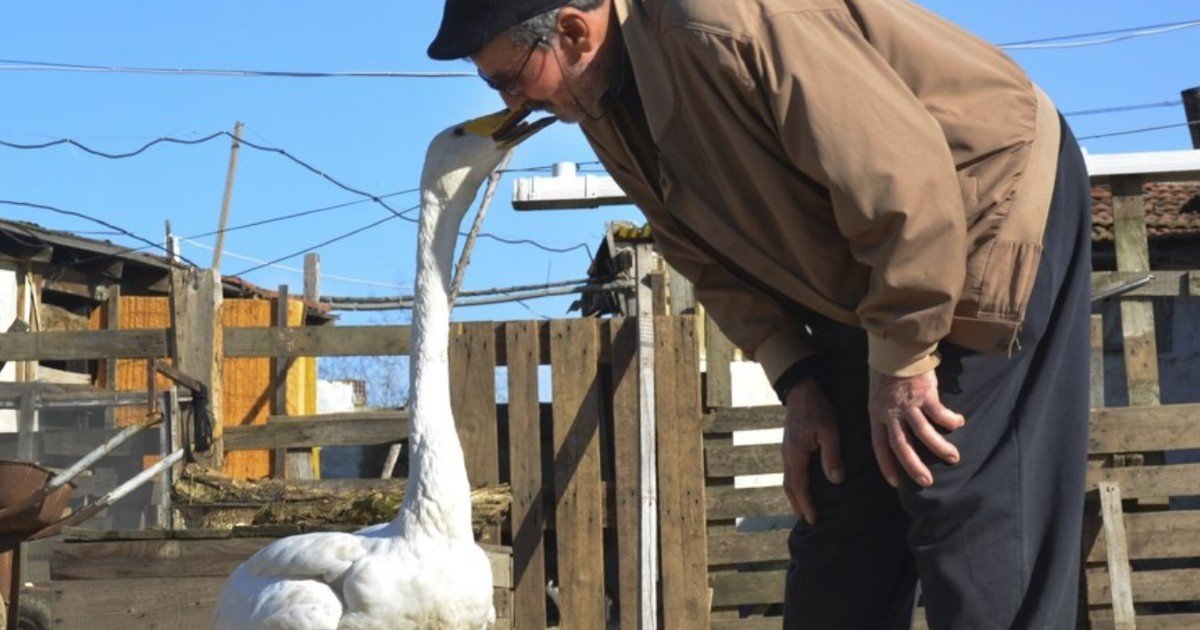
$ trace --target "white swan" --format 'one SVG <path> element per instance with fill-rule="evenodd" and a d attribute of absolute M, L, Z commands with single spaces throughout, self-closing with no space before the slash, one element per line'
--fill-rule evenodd
<path fill-rule="evenodd" d="M 220 595 L 212 621 L 213 630 L 275 629 L 300 630 L 441 628 L 466 629 L 490 628 L 494 624 L 493 585 L 489 560 L 473 538 L 469 481 L 451 411 L 448 360 L 449 324 L 448 295 L 452 262 L 460 225 L 481 184 L 511 148 L 554 120 L 548 117 L 531 124 L 522 122 L 526 114 L 502 112 L 453 126 L 437 135 L 429 146 L 422 175 L 416 285 L 411 339 L 410 474 L 400 511 L 392 521 L 353 533 L 314 533 L 279 539 L 256 553 L 233 572 Z"/>

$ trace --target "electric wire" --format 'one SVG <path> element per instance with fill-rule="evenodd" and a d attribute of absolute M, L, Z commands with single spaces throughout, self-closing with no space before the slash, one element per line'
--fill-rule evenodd
<path fill-rule="evenodd" d="M 181 144 L 199 144 L 221 136 L 225 136 L 253 149 L 282 156 L 339 188 L 362 197 L 386 209 L 396 217 L 415 223 L 416 221 L 404 215 L 411 210 L 400 212 L 382 200 L 385 196 L 378 195 L 349 186 L 283 148 L 269 146 L 249 141 L 244 138 L 235 138 L 233 134 L 227 131 L 219 131 L 204 137 L 193 140 L 183 140 L 171 137 L 161 137 L 147 143 L 135 151 L 119 154 L 110 153 L 94 149 L 69 138 L 61 139 L 35 144 L 23 144 L 0 140 L 0 145 L 16 149 L 29 150 L 45 149 L 64 144 L 74 146 L 90 154 L 109 159 L 123 159 L 138 155 L 154 145 L 165 142 Z M 561 254 L 582 249 L 592 258 L 590 247 L 585 242 L 568 247 L 555 247 L 546 245 L 531 239 L 507 238 L 484 232 L 479 237 L 510 245 L 528 245 L 550 253 Z M 529 167 L 550 169 L 551 165 L 543 167 Z M 583 164 L 593 164 L 598 162 L 589 162 Z"/>
<path fill-rule="evenodd" d="M 1105 138 L 1136 134 L 1190 126 L 1200 125 L 1200 121 L 1189 122 L 1149 127 L 1112 132 L 1083 136 L 1079 137 L 1078 140 L 1087 140 Z"/>
<path fill-rule="evenodd" d="M 384 282 L 379 281 L 333 274 L 322 271 L 321 280 L 333 280 L 360 285 L 402 289 L 407 287 L 398 283 Z M 266 264 L 270 261 L 244 255 L 225 249 L 223 255 L 253 263 Z M 277 269 L 298 274 L 305 274 L 305 269 L 279 264 L 269 264 L 271 268 Z M 212 252 L 216 247 L 186 238 L 180 238 L 181 242 Z"/>
<path fill-rule="evenodd" d="M 211 76 L 248 78 L 302 78 L 306 79 L 321 78 L 459 78 L 477 77 L 477 73 L 469 72 L 422 71 L 332 71 L 328 72 L 186 68 L 143 67 L 133 66 L 112 66 L 20 60 L 0 59 L 0 71 L 54 71 L 100 73 Z"/>
<path fill-rule="evenodd" d="M 0 204 L 46 210 L 65 215 L 81 218 L 98 224 L 132 238 L 169 254 L 167 249 L 162 245 L 149 240 L 119 226 L 84 213 L 68 210 L 45 204 L 30 202 L 0 199 Z M 184 259 L 189 265 L 196 266 L 194 262 Z"/>
<path fill-rule="evenodd" d="M 381 219 L 355 229 L 293 253 L 282 256 L 239 272 L 232 275 L 243 276 L 252 272 L 307 253 L 358 234 L 397 218 L 412 220 L 398 212 L 395 214 L 386 216 Z M 420 206 L 413 206 L 410 210 L 414 210 Z"/>
<path fill-rule="evenodd" d="M 1074 117 L 1123 112 L 1156 108 L 1175 107 L 1182 104 L 1183 100 L 1173 100 L 1153 103 L 1119 106 L 1064 112 L 1063 115 L 1069 117 Z"/>
<path fill-rule="evenodd" d="M 15 143 L 10 141 L 0 140 L 0 145 L 21 150 L 37 150 L 50 148 L 60 145 L 69 145 L 93 155 L 109 159 L 124 159 L 136 156 L 156 145 L 162 143 L 168 143 L 184 145 L 196 145 L 208 142 L 224 135 L 229 135 L 228 132 L 218 131 L 203 137 L 195 139 L 183 139 L 165 136 L 157 138 L 146 143 L 136 150 L 124 153 L 109 153 L 95 149 L 69 138 L 58 139 L 42 143 L 28 144 Z"/>
<path fill-rule="evenodd" d="M 1127 28 L 1049 37 L 998 44 L 1000 48 L 1011 48 L 1029 45 L 1057 42 L 1088 37 L 1098 37 L 1111 35 L 1132 34 L 1136 36 L 1140 33 L 1151 31 L 1147 34 L 1153 34 L 1170 31 L 1165 29 L 1176 30 L 1200 25 L 1200 20 L 1187 20 L 1183 21 Z"/>

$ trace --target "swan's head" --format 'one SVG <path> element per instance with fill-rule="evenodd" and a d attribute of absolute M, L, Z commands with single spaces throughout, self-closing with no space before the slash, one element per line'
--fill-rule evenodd
<path fill-rule="evenodd" d="M 465 192 L 471 196 L 463 205 L 469 205 L 478 187 L 499 164 L 506 154 L 517 145 L 555 121 L 555 117 L 545 117 L 533 122 L 525 122 L 530 111 L 503 111 L 466 121 L 447 128 L 434 137 L 428 148 L 421 181 L 423 191 L 443 199 L 452 199 Z"/>

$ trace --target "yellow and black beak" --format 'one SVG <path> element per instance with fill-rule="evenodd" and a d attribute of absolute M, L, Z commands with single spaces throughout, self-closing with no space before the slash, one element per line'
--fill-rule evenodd
<path fill-rule="evenodd" d="M 465 133 L 491 137 L 500 147 L 505 149 L 514 147 L 557 120 L 555 116 L 547 116 L 532 122 L 524 122 L 531 112 L 530 110 L 511 111 L 506 109 L 495 113 L 477 118 L 466 122 L 459 128 Z"/>

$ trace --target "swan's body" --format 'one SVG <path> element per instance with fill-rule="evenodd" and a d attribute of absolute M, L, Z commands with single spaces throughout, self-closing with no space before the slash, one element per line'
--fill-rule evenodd
<path fill-rule="evenodd" d="M 490 628 L 494 621 L 491 563 L 473 538 L 469 481 L 451 411 L 448 362 L 449 318 L 448 290 L 458 229 L 480 186 L 511 147 L 545 125 L 521 125 L 495 116 L 448 128 L 433 139 L 428 150 L 421 180 L 421 199 L 410 374 L 410 476 L 400 510 L 393 521 L 351 533 L 314 533 L 280 539 L 256 553 L 233 572 L 220 595 L 211 625 L 214 630 L 274 629 L 301 630 L 442 628 L 463 629 Z M 493 140 L 491 124 L 500 124 L 507 136 Z"/>

